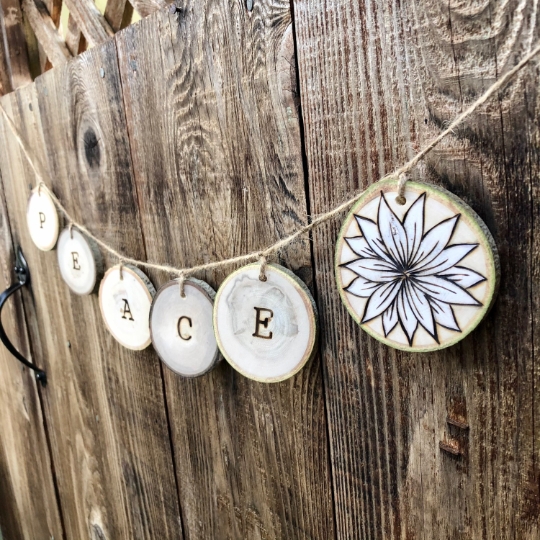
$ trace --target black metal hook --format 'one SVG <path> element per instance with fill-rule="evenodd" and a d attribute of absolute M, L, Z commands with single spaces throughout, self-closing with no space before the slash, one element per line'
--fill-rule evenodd
<path fill-rule="evenodd" d="M 18 247 L 15 265 L 15 272 L 17 276 L 18 282 L 12 285 L 0 295 L 0 339 L 9 352 L 19 360 L 23 364 L 36 372 L 36 379 L 45 387 L 47 383 L 47 377 L 45 372 L 27 360 L 17 351 L 8 338 L 3 327 L 1 320 L 1 312 L 4 305 L 8 298 L 19 289 L 30 282 L 30 274 L 28 266 L 21 249 Z"/>

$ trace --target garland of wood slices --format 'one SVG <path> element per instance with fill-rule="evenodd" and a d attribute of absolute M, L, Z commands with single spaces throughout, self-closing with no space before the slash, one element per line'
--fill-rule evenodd
<path fill-rule="evenodd" d="M 207 374 L 223 356 L 237 371 L 254 380 L 270 383 L 287 379 L 300 370 L 313 354 L 317 337 L 317 309 L 311 293 L 300 279 L 282 265 L 268 264 L 266 259 L 297 238 L 351 208 L 337 239 L 335 270 L 338 289 L 346 308 L 364 331 L 389 346 L 408 351 L 433 351 L 453 345 L 470 333 L 484 317 L 494 301 L 499 281 L 499 261 L 495 243 L 485 224 L 464 201 L 440 187 L 408 180 L 407 174 L 438 144 L 540 52 L 540 45 L 527 55 L 406 164 L 368 188 L 265 250 L 190 268 L 179 268 L 127 258 L 75 221 L 45 183 L 41 167 L 1 104 L 1 111 L 35 173 L 38 182 L 28 201 L 27 222 L 32 240 L 39 249 L 47 252 L 56 246 L 61 277 L 75 294 L 88 295 L 99 289 L 99 304 L 106 327 L 119 343 L 132 350 L 142 350 L 152 343 L 161 360 L 172 370 L 185 378 Z M 238 263 L 249 263 L 227 277 L 216 293 L 207 283 L 191 276 L 195 273 Z M 157 291 L 140 267 L 164 271 L 177 277 Z M 103 266 L 100 247 L 120 261 L 101 278 Z M 69 226 L 60 233 L 58 210 L 66 219 Z"/>

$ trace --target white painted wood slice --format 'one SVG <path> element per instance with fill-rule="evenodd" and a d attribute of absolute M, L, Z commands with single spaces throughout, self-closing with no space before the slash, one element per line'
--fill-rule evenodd
<path fill-rule="evenodd" d="M 226 359 L 234 368 L 247 377 L 262 382 L 276 382 L 284 380 L 292 376 L 300 370 L 310 358 L 315 348 L 317 329 L 317 312 L 313 298 L 304 283 L 287 269 L 275 264 L 268 265 L 266 271 L 266 281 L 259 280 L 260 264 L 252 264 L 242 268 L 228 276 L 217 292 L 214 308 L 214 327 L 219 348 Z"/>
<path fill-rule="evenodd" d="M 61 232 L 58 240 L 57 249 L 58 262 L 62 278 L 73 292 L 79 295 L 88 295 L 95 291 L 98 278 L 102 271 L 102 258 L 98 248 L 95 242 L 88 238 L 75 228 L 70 231 L 67 227 Z"/>
<path fill-rule="evenodd" d="M 336 281 L 342 300 L 350 313 L 366 332 L 389 346 L 402 350 L 423 352 L 437 350 L 453 345 L 470 333 L 480 322 L 493 304 L 499 284 L 499 259 L 494 241 L 487 227 L 471 208 L 450 192 L 436 186 L 411 181 L 406 184 L 405 204 L 399 204 L 397 197 L 397 181 L 391 178 L 372 185 L 354 206 L 344 223 L 338 239 L 336 251 Z"/>
<path fill-rule="evenodd" d="M 150 314 L 150 327 L 153 345 L 160 359 L 174 372 L 185 377 L 196 377 L 204 374 L 211 370 L 221 358 L 214 333 L 212 317 L 215 292 L 206 282 L 193 278 L 187 278 L 184 283 L 184 290 L 185 298 L 181 296 L 179 283 L 175 280 L 164 285 L 158 292 L 153 301 Z"/>
<path fill-rule="evenodd" d="M 99 296 L 100 309 L 107 328 L 117 341 L 125 347 L 132 350 L 141 350 L 147 347 L 151 342 L 149 322 L 149 317 L 152 300 L 155 294 L 155 288 L 145 274 L 136 267 L 129 265 L 121 266 L 117 265 L 107 271 L 100 285 Z"/>
<path fill-rule="evenodd" d="M 34 243 L 40 250 L 49 251 L 53 249 L 57 242 L 59 231 L 59 220 L 57 211 L 54 202 L 45 190 L 39 190 L 36 187 L 32 192 L 29 198 L 27 208 L 27 223 L 30 235 Z"/>

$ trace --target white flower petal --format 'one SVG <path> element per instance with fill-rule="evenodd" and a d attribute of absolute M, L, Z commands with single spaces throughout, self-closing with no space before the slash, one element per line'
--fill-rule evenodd
<path fill-rule="evenodd" d="M 415 285 L 433 299 L 450 304 L 471 305 L 480 306 L 481 304 L 469 293 L 464 289 L 450 280 L 436 276 L 418 276 L 414 278 Z"/>
<path fill-rule="evenodd" d="M 370 298 L 367 303 L 362 321 L 362 323 L 370 321 L 383 313 L 393 302 L 401 287 L 401 281 L 397 281 L 393 282 L 387 283 L 378 288 Z"/>
<path fill-rule="evenodd" d="M 385 310 L 382 317 L 383 327 L 386 338 L 394 328 L 398 322 L 398 315 L 396 301 L 394 300 L 390 306 L 390 307 Z"/>
<path fill-rule="evenodd" d="M 370 248 L 374 251 L 376 255 L 389 262 L 392 262 L 392 259 L 387 252 L 381 237 L 377 224 L 369 219 L 356 215 L 355 217 L 363 235 L 366 239 Z"/>
<path fill-rule="evenodd" d="M 436 323 L 448 329 L 456 331 L 461 332 L 461 330 L 455 318 L 455 315 L 450 305 L 448 304 L 431 299 L 430 301 Z"/>
<path fill-rule="evenodd" d="M 382 284 L 377 283 L 367 280 L 360 276 L 351 282 L 349 286 L 344 289 L 347 292 L 359 297 L 365 298 L 369 298 L 374 292 Z"/>
<path fill-rule="evenodd" d="M 425 294 L 409 280 L 406 281 L 406 289 L 403 293 L 407 295 L 412 312 L 419 322 L 432 337 L 438 342 L 434 318 L 429 300 Z"/>
<path fill-rule="evenodd" d="M 381 194 L 378 216 L 378 224 L 381 236 L 389 254 L 392 256 L 395 261 L 399 261 L 403 265 L 407 264 L 408 254 L 408 250 L 407 237 L 403 225 L 387 204 L 385 198 Z"/>
<path fill-rule="evenodd" d="M 460 261 L 478 246 L 478 244 L 457 244 L 448 247 L 445 249 L 429 263 L 424 262 L 417 264 L 414 268 L 415 275 L 430 275 L 441 274 L 451 268 Z"/>
<path fill-rule="evenodd" d="M 430 230 L 423 238 L 416 254 L 409 267 L 414 270 L 419 265 L 425 266 L 431 263 L 442 251 L 448 243 L 454 231 L 459 215 L 441 222 Z"/>
<path fill-rule="evenodd" d="M 372 258 L 377 257 L 373 251 L 369 246 L 365 237 L 356 237 L 344 238 L 349 246 L 355 253 L 361 257 L 368 257 Z"/>
<path fill-rule="evenodd" d="M 414 315 L 408 300 L 405 294 L 404 288 L 402 288 L 400 293 L 397 297 L 396 304 L 397 302 L 398 313 L 400 322 L 407 336 L 410 345 L 412 345 L 413 340 L 418 324 L 418 320 Z"/>
<path fill-rule="evenodd" d="M 470 269 L 460 266 L 456 266 L 441 274 L 441 277 L 445 277 L 451 280 L 456 283 L 463 288 L 467 289 L 476 285 L 487 279 L 484 276 Z"/>
<path fill-rule="evenodd" d="M 423 236 L 424 220 L 425 192 L 411 205 L 404 218 L 403 224 L 407 238 L 408 252 L 408 261 L 412 261 L 420 245 Z"/>
<path fill-rule="evenodd" d="M 349 269 L 366 279 L 373 282 L 384 283 L 395 280 L 399 275 L 396 270 L 394 265 L 381 259 L 361 258 L 350 262 L 344 265 Z"/>

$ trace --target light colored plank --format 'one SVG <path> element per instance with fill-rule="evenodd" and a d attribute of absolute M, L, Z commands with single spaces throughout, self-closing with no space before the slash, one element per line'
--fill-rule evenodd
<path fill-rule="evenodd" d="M 131 22 L 133 14 L 133 5 L 127 0 L 108 0 L 106 4 L 104 15 L 105 18 L 115 32 L 129 25 Z"/>
<path fill-rule="evenodd" d="M 41 0 L 23 0 L 22 7 L 27 18 L 40 44 L 54 67 L 63 64 L 72 56 L 60 34 L 57 29 L 44 4 Z"/>
<path fill-rule="evenodd" d="M 64 0 L 66 6 L 76 22 L 80 30 L 85 37 L 89 47 L 95 46 L 105 41 L 114 35 L 114 31 L 98 9 L 92 0 Z"/>
<path fill-rule="evenodd" d="M 133 7 L 141 17 L 145 17 L 164 7 L 168 5 L 172 0 L 129 0 Z"/>
<path fill-rule="evenodd" d="M 85 38 L 81 32 L 72 14 L 70 12 L 68 19 L 66 36 L 65 37 L 66 44 L 72 55 L 75 56 L 79 54 L 85 50 L 86 46 L 86 42 Z"/>

